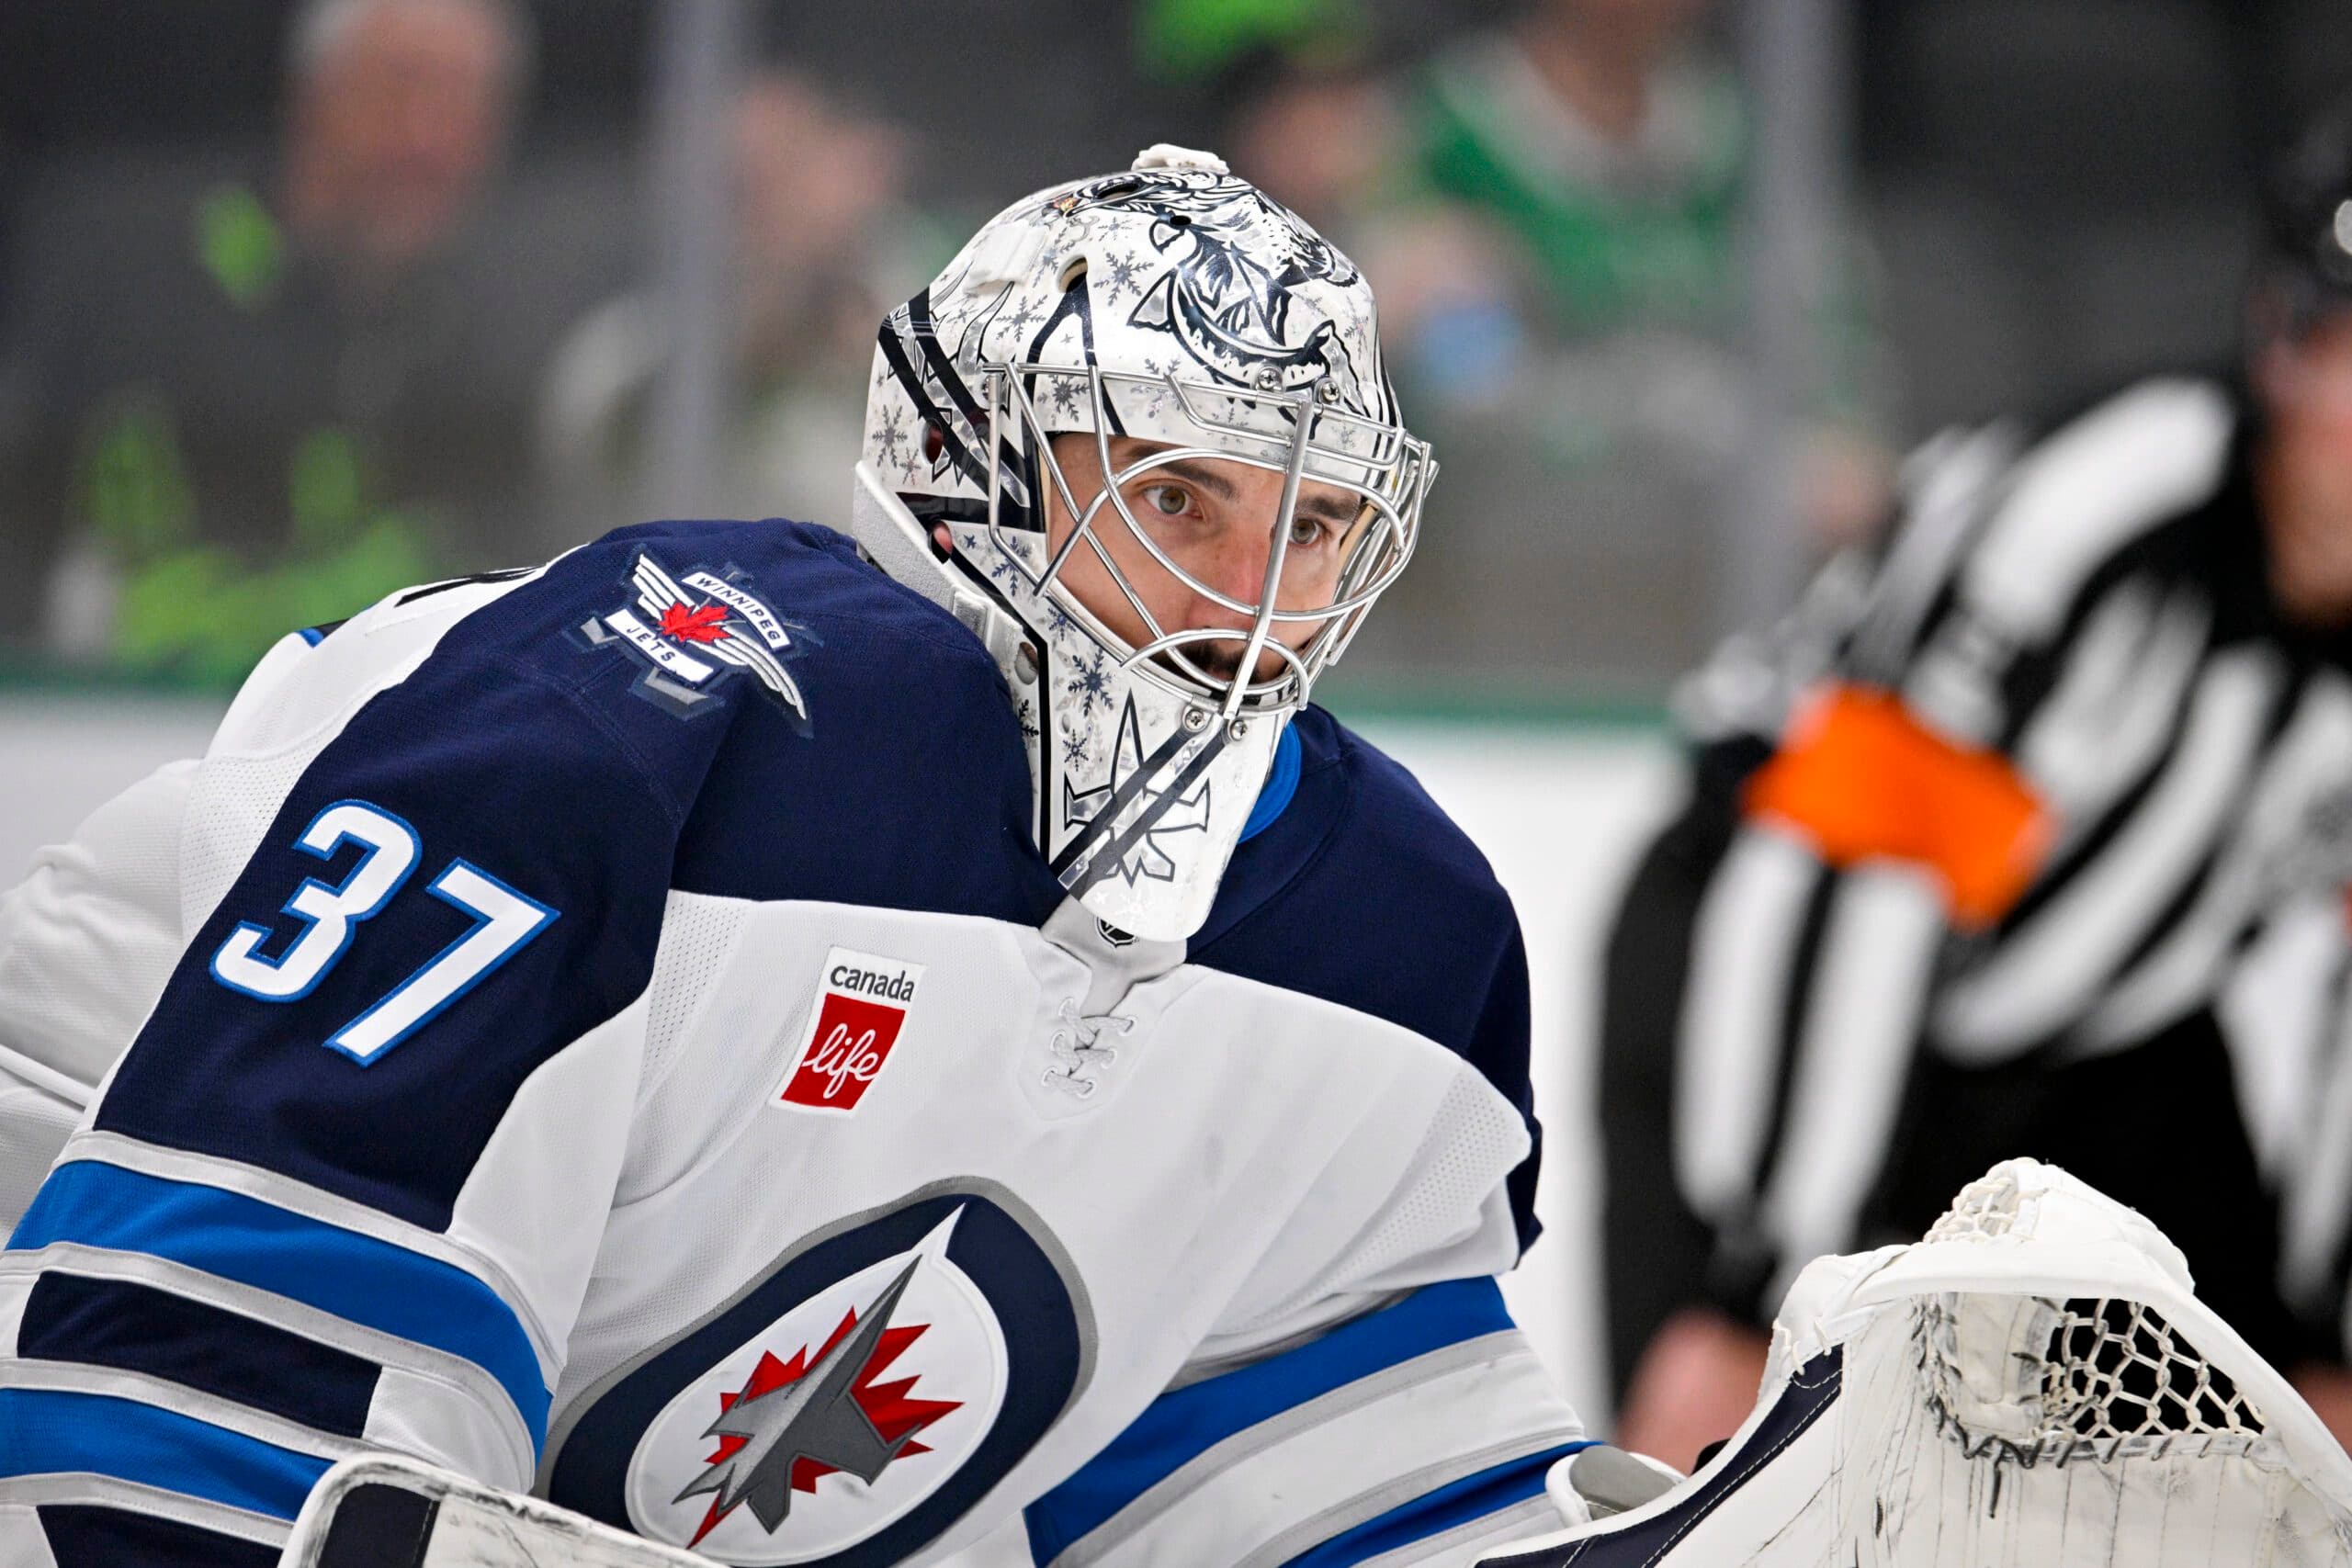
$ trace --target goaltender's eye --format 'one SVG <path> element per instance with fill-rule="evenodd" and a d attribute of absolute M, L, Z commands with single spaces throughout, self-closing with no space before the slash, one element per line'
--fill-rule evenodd
<path fill-rule="evenodd" d="M 1295 514 L 1290 523 L 1288 532 L 1289 546 L 1294 548 L 1309 548 L 1323 543 L 1332 532 L 1331 525 L 1319 519 L 1303 514 Z"/>
<path fill-rule="evenodd" d="M 1144 486 L 1139 493 L 1148 508 L 1159 515 L 1171 518 L 1183 516 L 1192 507 L 1192 494 L 1182 486 L 1165 483 L 1157 483 Z"/>

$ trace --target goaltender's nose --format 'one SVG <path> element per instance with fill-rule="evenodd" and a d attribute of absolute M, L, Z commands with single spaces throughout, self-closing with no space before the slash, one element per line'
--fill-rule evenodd
<path fill-rule="evenodd" d="M 1250 522 L 1234 521 L 1222 529 L 1193 566 L 1193 573 L 1204 584 L 1240 604 L 1257 606 L 1263 593 L 1272 545 L 1272 530 L 1263 520 L 1271 506 Z M 1250 616 L 1194 592 L 1188 618 L 1190 627 L 1247 627 Z"/>

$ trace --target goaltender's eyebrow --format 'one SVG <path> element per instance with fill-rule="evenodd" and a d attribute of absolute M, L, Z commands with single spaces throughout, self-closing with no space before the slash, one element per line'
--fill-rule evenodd
<path fill-rule="evenodd" d="M 1355 521 L 1361 502 L 1352 496 L 1330 487 L 1302 485 L 1297 505 L 1298 512 L 1342 527 Z M 1231 480 L 1208 464 L 1196 459 L 1180 458 L 1158 466 L 1155 471 L 1177 478 L 1229 504 L 1238 499 L 1238 490 Z"/>

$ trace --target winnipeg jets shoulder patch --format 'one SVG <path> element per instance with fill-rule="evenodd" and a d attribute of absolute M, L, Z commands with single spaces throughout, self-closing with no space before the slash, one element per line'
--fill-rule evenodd
<path fill-rule="evenodd" d="M 749 679 L 752 689 L 777 706 L 798 733 L 810 733 L 809 711 L 799 685 L 786 666 L 817 640 L 807 628 L 786 621 L 748 586 L 748 575 L 729 567 L 722 572 L 697 567 L 679 577 L 658 561 L 650 550 L 640 550 L 634 558 L 621 605 L 580 623 L 571 632 L 574 642 L 592 650 L 618 649 L 641 668 L 631 691 L 680 717 L 696 717 L 723 708 L 729 686 Z"/>

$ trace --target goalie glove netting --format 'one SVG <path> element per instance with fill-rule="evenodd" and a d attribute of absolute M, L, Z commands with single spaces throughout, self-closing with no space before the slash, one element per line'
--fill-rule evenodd
<path fill-rule="evenodd" d="M 1951 1421 L 1964 1448 L 1994 1440 L 2009 1444 L 2008 1458 L 2018 1462 L 2064 1462 L 2079 1454 L 2106 1458 L 2191 1439 L 2244 1451 L 2265 1429 L 2260 1413 L 2224 1373 L 2187 1345 L 2155 1309 L 2120 1298 L 2031 1299 L 2031 1305 L 2049 1315 L 2048 1342 L 2041 1355 L 2039 1418 L 2031 1438 L 2023 1443 L 1993 1434 L 1971 1434 L 1954 1405 L 1958 1325 L 1964 1298 L 1948 1293 L 1921 1301 L 1912 1314 L 1926 1400 Z"/>
<path fill-rule="evenodd" d="M 2140 1217 L 2055 1173 L 2003 1169 L 1965 1190 L 1919 1248 L 1908 1249 L 1854 1292 L 1879 1300 L 1872 1326 L 1847 1341 L 1835 1524 L 1811 1561 L 1826 1563 L 1843 1537 L 1855 1562 L 1965 1568 L 1996 1564 L 2352 1564 L 2352 1515 L 2315 1485 L 2247 1385 L 2249 1376 L 2277 1378 L 2189 1296 L 2171 1249 Z M 1902 1299 L 1905 1273 L 1956 1275 L 1982 1253 L 1983 1288 L 1928 1291 Z M 2007 1285 L 2052 1284 L 2072 1265 L 2083 1285 L 2109 1271 L 2109 1289 L 2007 1294 Z M 2123 1241 L 2142 1244 L 2119 1259 L 2098 1255 Z M 1899 1324 L 1906 1354 L 1884 1353 Z M 2177 1281 L 2178 1300 L 2151 1302 Z M 2288 1392 L 2298 1416 L 2318 1425 Z"/>
<path fill-rule="evenodd" d="M 2017 1299 L 2018 1343 L 2008 1353 L 2023 1358 L 2039 1337 L 2039 1398 L 2020 1400 L 2033 1425 L 2022 1439 L 2014 1430 L 1971 1430 L 1958 1334 L 1971 1297 L 1942 1292 L 1919 1298 L 1911 1310 L 1923 1395 L 1966 1451 L 2000 1444 L 2007 1461 L 2028 1464 L 2089 1459 L 2103 1462 L 2193 1442 L 2212 1452 L 2250 1452 L 2266 1428 L 2259 1408 L 2150 1304 L 2117 1296 Z M 1999 1169 L 1965 1188 L 1924 1239 L 1929 1243 L 1999 1240 L 2008 1235 L 2018 1217 L 2020 1191 L 2015 1172 Z"/>
<path fill-rule="evenodd" d="M 2285 1381 L 2194 1296 L 2182 1256 L 2143 1217 L 2053 1168 L 2016 1159 L 1963 1190 L 1921 1244 L 1817 1261 L 1794 1284 L 1776 1323 L 1772 1356 L 1756 1411 L 1719 1455 L 1684 1484 L 1645 1506 L 1489 1559 L 1510 1568 L 1679 1568 L 1687 1563 L 1777 1568 L 2203 1568 L 2207 1564 L 2352 1568 L 2352 1461 Z"/>

